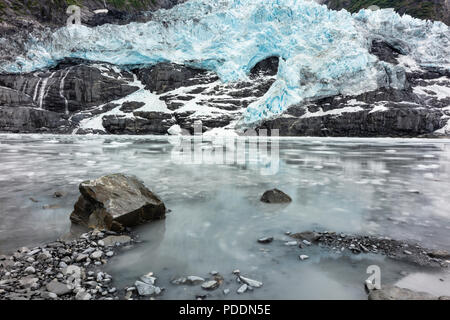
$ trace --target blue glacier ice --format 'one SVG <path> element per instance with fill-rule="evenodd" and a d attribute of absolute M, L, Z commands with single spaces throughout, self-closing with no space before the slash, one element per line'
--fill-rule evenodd
<path fill-rule="evenodd" d="M 247 108 L 242 121 L 245 126 L 278 115 L 292 105 L 336 94 L 353 95 L 386 86 L 402 88 L 404 84 L 404 68 L 383 62 L 369 52 L 371 39 L 382 39 L 393 45 L 420 65 L 450 68 L 450 36 L 449 27 L 442 23 L 419 20 L 406 15 L 402 16 L 389 9 L 375 11 L 363 10 L 353 15 L 344 10 L 334 11 L 313 1 L 301 0 L 192 0 L 168 10 L 160 10 L 154 13 L 152 21 L 145 23 L 131 23 L 127 25 L 105 25 L 93 28 L 83 26 L 65 27 L 57 30 L 44 41 L 32 39 L 27 47 L 27 52 L 13 63 L 0 64 L 0 72 L 29 72 L 49 67 L 66 57 L 72 57 L 121 65 L 152 64 L 163 61 L 187 64 L 215 71 L 224 82 L 244 80 L 253 66 L 264 58 L 277 55 L 281 58 L 276 81 L 266 94 Z"/>

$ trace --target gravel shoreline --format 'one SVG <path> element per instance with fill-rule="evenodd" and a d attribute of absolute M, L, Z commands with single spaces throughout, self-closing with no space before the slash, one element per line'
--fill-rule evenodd
<path fill-rule="evenodd" d="M 94 230 L 83 234 L 75 240 L 59 240 L 33 248 L 22 247 L 11 255 L 0 255 L 0 300 L 116 300 L 123 299 L 128 300 L 149 298 L 153 299 L 162 294 L 165 289 L 155 285 L 156 279 L 152 273 L 140 277 L 133 286 L 122 288 L 114 288 L 113 277 L 102 270 L 111 258 L 118 254 L 121 247 L 132 246 L 140 242 L 137 237 L 128 232 L 120 234 L 115 232 Z M 299 247 L 299 260 L 307 260 L 309 256 L 302 254 L 301 249 L 309 246 L 316 245 L 332 251 L 341 252 L 348 250 L 355 254 L 381 254 L 393 259 L 410 262 L 420 266 L 446 268 L 450 265 L 450 254 L 443 250 L 429 250 L 418 245 L 383 237 L 354 235 L 332 232 L 317 232 L 308 231 L 293 234 L 286 233 L 292 240 L 284 244 Z M 192 285 L 199 285 L 206 291 L 216 290 L 225 279 L 216 272 L 212 272 L 213 277 L 209 280 L 194 276 L 183 277 L 172 281 L 173 285 L 187 284 Z M 241 285 L 236 293 L 241 294 L 247 291 L 262 286 L 262 282 L 243 277 L 238 269 L 232 272 Z M 388 297 L 393 294 L 397 295 L 406 294 L 402 297 L 414 297 L 415 293 L 396 288 L 386 288 L 387 292 L 377 291 L 375 296 Z M 273 236 L 256 240 L 263 246 L 269 245 L 274 240 Z M 209 295 L 196 296 L 196 299 L 206 299 Z M 223 294 L 227 295 L 230 289 L 224 289 Z M 373 298 L 375 293 L 369 293 L 369 299 Z M 423 298 L 428 296 L 422 295 L 418 298 Z"/>
<path fill-rule="evenodd" d="M 115 300 L 119 299 L 119 292 L 112 284 L 112 276 L 102 271 L 102 266 L 108 263 L 109 259 L 116 255 L 119 248 L 126 245 L 131 245 L 137 241 L 131 234 L 119 234 L 109 231 L 103 232 L 96 230 L 82 234 L 78 239 L 69 241 L 58 240 L 39 247 L 31 248 L 22 247 L 10 256 L 0 255 L 0 300 Z"/>

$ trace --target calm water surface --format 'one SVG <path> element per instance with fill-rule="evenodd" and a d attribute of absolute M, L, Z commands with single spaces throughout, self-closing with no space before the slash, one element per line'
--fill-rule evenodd
<path fill-rule="evenodd" d="M 186 274 L 208 277 L 209 271 L 216 270 L 226 277 L 222 288 L 230 288 L 232 293 L 226 298 L 247 299 L 314 299 L 366 299 L 363 287 L 367 265 L 378 264 L 382 268 L 384 281 L 393 283 L 400 280 L 408 286 L 431 281 L 407 281 L 399 273 L 405 270 L 418 277 L 425 272 L 434 272 L 388 260 L 381 256 L 363 255 L 356 256 L 346 252 L 338 254 L 314 246 L 303 250 L 285 246 L 286 231 L 298 232 L 311 229 L 388 236 L 392 238 L 417 241 L 426 247 L 450 250 L 450 140 L 392 139 L 287 138 L 278 140 L 280 152 L 279 171 L 274 175 L 261 175 L 260 165 L 265 161 L 240 165 L 179 163 L 173 160 L 174 141 L 167 137 L 15 135 L 0 135 L 0 252 L 9 252 L 23 245 L 32 246 L 52 240 L 70 231 L 69 215 L 79 194 L 77 186 L 81 181 L 116 172 L 134 174 L 163 199 L 171 211 L 166 220 L 140 227 L 137 232 L 143 242 L 135 248 L 126 250 L 109 264 L 108 270 L 114 277 L 118 287 L 132 285 L 138 277 L 151 271 L 158 276 L 158 285 L 167 288 L 163 298 L 194 298 L 203 291 L 198 287 L 173 286 L 169 280 Z M 237 268 L 245 275 L 264 282 L 264 287 L 240 296 L 234 293 L 238 286 L 230 272 Z M 294 198 L 290 205 L 267 205 L 258 201 L 263 192 L 275 186 Z M 436 294 L 449 294 L 448 281 L 424 288 Z M 261 236 L 275 236 L 275 241 L 266 247 L 255 242 Z M 225 297 L 219 289 L 210 297 L 220 299 Z M 63 198 L 52 198 L 55 191 L 67 193 Z M 299 261 L 298 254 L 310 255 L 309 261 Z M 203 143 L 205 149 L 211 148 L 211 144 Z"/>

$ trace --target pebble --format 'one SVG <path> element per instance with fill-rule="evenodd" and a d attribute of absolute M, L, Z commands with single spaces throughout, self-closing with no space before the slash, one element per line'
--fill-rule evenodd
<path fill-rule="evenodd" d="M 298 244 L 298 242 L 296 241 L 288 241 L 290 242 L 285 242 L 285 245 L 288 246 L 297 246 Z"/>
<path fill-rule="evenodd" d="M 200 284 L 205 282 L 205 279 L 202 278 L 197 276 L 188 276 L 186 279 L 186 283 L 192 285 Z"/>
<path fill-rule="evenodd" d="M 258 243 L 264 244 L 268 244 L 272 242 L 273 242 L 274 238 L 272 237 L 266 237 L 258 239 Z"/>
<path fill-rule="evenodd" d="M 78 262 L 80 262 L 85 261 L 88 257 L 88 255 L 86 254 L 80 254 L 76 257 L 75 261 Z"/>
<path fill-rule="evenodd" d="M 90 258 L 95 260 L 99 259 L 103 256 L 103 252 L 99 250 L 95 251 L 90 255 Z"/>
<path fill-rule="evenodd" d="M 300 260 L 304 261 L 303 260 L 309 259 L 309 256 L 305 255 L 301 255 L 299 256 Z"/>
<path fill-rule="evenodd" d="M 213 290 L 219 287 L 219 282 L 215 280 L 209 280 L 211 281 L 204 282 L 201 287 L 206 290 Z"/>
<path fill-rule="evenodd" d="M 45 299 L 57 299 L 58 296 L 55 293 L 51 292 L 42 292 L 41 295 L 42 298 Z"/>
<path fill-rule="evenodd" d="M 252 279 L 241 276 L 238 278 L 244 283 L 252 287 L 257 288 L 261 287 L 263 284 L 263 283 Z"/>
<path fill-rule="evenodd" d="M 91 294 L 87 293 L 89 292 L 83 291 L 81 291 L 76 294 L 75 299 L 81 301 L 91 300 L 92 298 Z"/>
<path fill-rule="evenodd" d="M 224 295 L 228 295 L 230 293 L 230 289 L 224 289 L 223 291 Z"/>
<path fill-rule="evenodd" d="M 34 274 L 36 271 L 34 267 L 30 266 L 28 267 L 24 270 L 25 273 L 30 274 Z"/>
<path fill-rule="evenodd" d="M 140 278 L 141 281 L 147 284 L 154 285 L 156 281 L 156 278 L 149 275 L 145 275 Z"/>
<path fill-rule="evenodd" d="M 402 251 L 404 252 L 404 254 L 408 255 L 412 255 L 412 252 L 411 252 L 407 250 Z"/>
<path fill-rule="evenodd" d="M 136 281 L 135 284 L 135 288 L 136 286 L 139 295 L 142 296 L 149 296 L 158 295 L 161 293 L 161 289 L 160 288 L 150 284 L 145 283 L 141 281 Z"/>
<path fill-rule="evenodd" d="M 243 284 L 237 291 L 238 294 L 242 294 L 246 292 L 248 290 L 248 286 L 247 284 Z"/>

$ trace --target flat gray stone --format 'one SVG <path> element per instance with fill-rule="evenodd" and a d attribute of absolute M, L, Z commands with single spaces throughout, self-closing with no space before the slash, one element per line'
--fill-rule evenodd
<path fill-rule="evenodd" d="M 47 291 L 48 291 L 57 295 L 58 296 L 64 295 L 70 293 L 72 290 L 68 285 L 60 282 L 55 279 L 56 280 L 53 280 L 46 285 Z"/>

